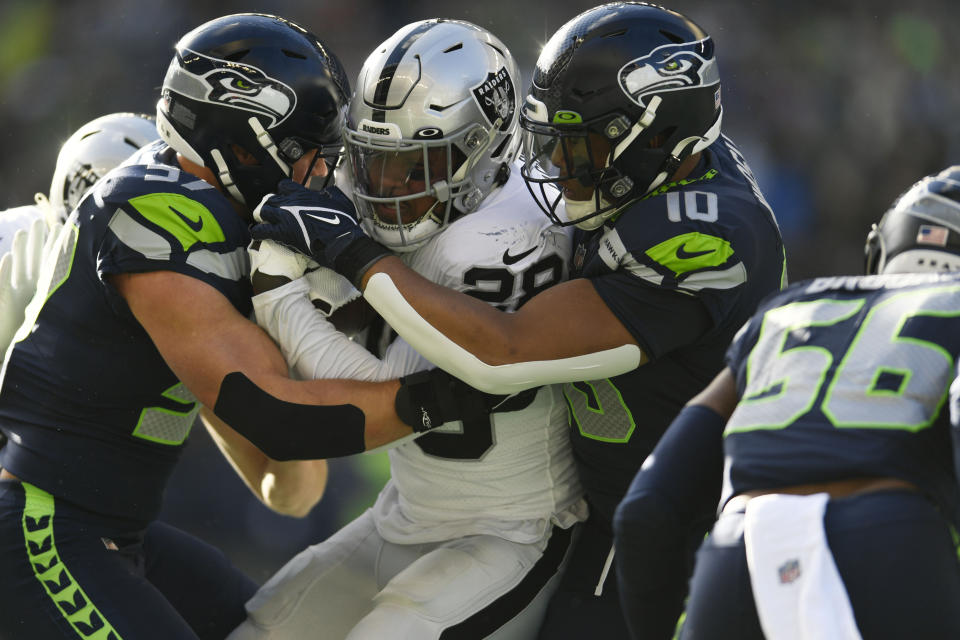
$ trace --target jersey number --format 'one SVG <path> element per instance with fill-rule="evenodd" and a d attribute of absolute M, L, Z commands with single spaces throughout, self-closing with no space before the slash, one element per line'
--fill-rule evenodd
<path fill-rule="evenodd" d="M 613 443 L 624 443 L 628 442 L 636 426 L 632 414 L 619 391 L 609 378 L 598 380 L 568 383 L 563 386 L 563 393 L 569 407 L 571 420 L 583 437 Z"/>
<path fill-rule="evenodd" d="M 792 303 L 769 311 L 765 314 L 758 339 L 748 358 L 746 387 L 742 398 L 727 427 L 727 433 L 764 429 L 783 429 L 815 407 L 837 428 L 884 428 L 917 431 L 932 425 L 946 398 L 949 383 L 953 376 L 953 357 L 936 339 L 940 332 L 924 326 L 924 320 L 959 316 L 954 296 L 942 295 L 945 291 L 924 289 L 892 296 L 871 308 L 843 352 L 838 352 L 806 340 L 804 334 L 818 327 L 826 327 L 850 319 L 861 310 L 866 300 L 822 300 Z M 790 339 L 799 335 L 801 344 L 789 347 Z"/>
<path fill-rule="evenodd" d="M 433 431 L 419 437 L 415 441 L 424 453 L 432 456 L 450 459 L 467 460 L 480 460 L 494 444 L 492 424 L 492 417 L 475 418 L 473 422 L 464 422 L 462 432 L 443 432 Z"/>
<path fill-rule="evenodd" d="M 473 267 L 465 272 L 463 278 L 464 284 L 470 287 L 464 290 L 466 294 L 486 302 L 504 311 L 512 311 L 521 306 L 535 295 L 561 281 L 563 277 L 564 261 L 558 254 L 548 254 L 519 274 L 515 274 L 506 268 L 500 267 Z M 507 303 L 514 294 L 517 279 L 520 280 L 520 297 L 513 303 Z"/>
<path fill-rule="evenodd" d="M 673 222 L 681 222 L 681 212 L 691 220 L 710 222 L 716 222 L 718 218 L 718 199 L 716 193 L 690 190 L 683 192 L 668 192 L 666 195 L 668 219 Z"/>
<path fill-rule="evenodd" d="M 464 284 L 469 286 L 465 293 L 505 311 L 513 311 L 538 293 L 561 281 L 563 277 L 564 261 L 558 254 L 548 254 L 518 275 L 505 268 L 474 267 L 466 271 L 463 276 Z M 492 421 L 488 417 L 469 424 L 464 424 L 462 432 L 431 432 L 414 440 L 424 453 L 437 457 L 465 460 L 481 460 L 494 444 Z M 520 282 L 520 298 L 514 303 L 508 303 L 514 292 L 518 278 Z"/>

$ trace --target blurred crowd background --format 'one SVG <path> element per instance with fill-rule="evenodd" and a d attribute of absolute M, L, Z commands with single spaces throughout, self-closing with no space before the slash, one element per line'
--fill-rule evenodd
<path fill-rule="evenodd" d="M 960 63 L 954 43 L 960 21 L 960 4 L 954 0 L 847 0 L 765 1 L 679 0 L 666 4 L 696 20 L 715 39 L 723 86 L 724 130 L 742 149 L 778 218 L 785 237 L 791 281 L 818 275 L 861 272 L 863 239 L 870 226 L 900 192 L 919 177 L 960 161 Z M 32 202 L 35 191 L 47 192 L 59 146 L 78 126 L 95 117 L 114 111 L 154 112 L 160 85 L 177 38 L 202 22 L 224 14 L 246 11 L 277 13 L 302 23 L 328 42 L 354 79 L 368 52 L 399 27 L 413 20 L 435 17 L 462 18 L 492 30 L 512 49 L 527 82 L 540 49 L 557 27 L 595 3 L 569 0 L 288 0 L 253 2 L 201 0 L 128 1 L 118 0 L 2 0 L 0 16 L 0 209 Z M 251 497 L 198 425 L 168 493 L 164 518 L 220 546 L 256 579 L 263 580 L 296 551 L 327 536 L 371 503 L 388 474 L 384 453 L 332 461 L 328 493 L 310 517 L 300 520 L 274 515 Z"/>

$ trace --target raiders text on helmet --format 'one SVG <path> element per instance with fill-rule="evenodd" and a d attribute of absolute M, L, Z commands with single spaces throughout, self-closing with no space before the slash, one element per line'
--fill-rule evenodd
<path fill-rule="evenodd" d="M 870 274 L 932 271 L 937 272 L 960 270 L 960 164 L 920 180 L 899 197 L 869 233 L 865 248 L 865 273 Z"/>
<path fill-rule="evenodd" d="M 359 75 L 356 94 L 350 105 L 345 139 L 354 190 L 364 227 L 377 240 L 396 251 L 410 251 L 441 230 L 457 215 L 474 211 L 491 192 L 504 183 L 519 147 L 518 124 L 519 101 L 516 84 L 520 73 L 507 47 L 489 32 L 468 22 L 448 20 L 426 20 L 405 26 L 370 54 Z"/>
<path fill-rule="evenodd" d="M 712 40 L 700 27 L 676 12 L 645 3 L 617 2 L 590 9 L 568 22 L 551 37 L 539 57 L 520 120 L 524 131 L 524 178 L 541 207 L 558 224 L 595 228 L 626 204 L 646 194 L 667 180 L 687 157 L 706 148 L 719 137 L 722 112 L 719 77 Z M 558 212 L 561 201 L 565 202 L 565 216 Z"/>
<path fill-rule="evenodd" d="M 260 14 L 235 14 L 209 21 L 182 37 L 166 74 L 158 107 L 157 127 L 163 139 L 181 155 L 212 170 L 223 189 L 237 200 L 253 207 L 285 177 L 290 177 L 292 164 L 313 148 L 332 168 L 341 152 L 342 113 L 349 95 L 349 84 L 338 60 L 317 37 L 297 24 L 275 16 Z M 255 157 L 256 165 L 242 164 L 230 145 L 237 145 Z"/>

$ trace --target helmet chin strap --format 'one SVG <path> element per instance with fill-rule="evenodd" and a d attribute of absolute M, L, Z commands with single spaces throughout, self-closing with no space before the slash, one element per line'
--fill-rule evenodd
<path fill-rule="evenodd" d="M 271 135 L 264 128 L 260 122 L 256 117 L 249 117 L 248 123 L 255 134 L 258 142 L 261 146 L 274 160 L 288 178 L 292 176 L 292 167 L 280 158 L 277 147 Z"/>
<path fill-rule="evenodd" d="M 241 203 L 247 204 L 244 197 L 237 187 L 233 179 L 228 167 L 222 154 L 218 149 L 211 149 L 211 155 L 217 167 L 218 171 L 217 175 L 218 179 L 222 185 L 234 199 Z"/>

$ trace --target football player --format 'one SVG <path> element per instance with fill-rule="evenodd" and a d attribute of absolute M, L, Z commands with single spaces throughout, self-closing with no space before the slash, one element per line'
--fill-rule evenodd
<path fill-rule="evenodd" d="M 960 568 L 954 546 L 960 502 L 956 468 L 960 401 L 956 364 L 960 351 L 960 276 L 950 272 L 960 271 L 960 165 L 920 180 L 899 198 L 867 237 L 866 276 L 828 277 L 797 283 L 764 302 L 730 347 L 725 370 L 679 414 L 635 480 L 617 513 L 616 531 L 625 606 L 635 638 L 671 638 L 679 609 L 659 594 L 685 577 L 680 542 L 701 531 L 699 523 L 721 506 L 719 517 L 698 553 L 681 637 L 713 639 L 888 638 L 951 638 L 960 636 L 960 615 L 954 605 L 960 595 Z"/>
<path fill-rule="evenodd" d="M 587 516 L 566 432 L 566 407 L 558 387 L 545 386 L 521 404 L 526 408 L 472 424 L 451 424 L 390 449 L 391 477 L 374 506 L 331 538 L 300 553 L 265 584 L 248 604 L 249 618 L 229 638 L 442 638 L 529 638 L 535 636 L 570 543 L 573 524 Z M 506 46 L 488 31 L 467 22 L 435 19 L 407 24 L 374 50 L 361 69 L 344 134 L 348 162 L 346 180 L 355 195 L 362 224 L 374 238 L 398 253 L 407 266 L 439 285 L 459 290 L 508 312 L 567 276 L 571 233 L 551 225 L 528 196 L 517 166 L 519 102 L 517 67 Z M 378 380 L 408 374 L 411 380 L 431 365 L 400 338 L 389 345 L 381 361 L 326 322 L 310 304 L 311 276 L 254 297 L 258 322 L 277 340 L 296 372 L 304 379 L 338 377 Z M 295 278 L 304 267 L 300 257 L 266 240 L 254 253 L 254 287 L 263 274 Z"/>
<path fill-rule="evenodd" d="M 78 203 L 80 199 L 97 180 L 130 156 L 133 152 L 159 137 L 152 117 L 133 113 L 113 113 L 95 119 L 82 126 L 64 143 L 59 152 L 48 196 L 39 192 L 35 196 L 36 204 L 11 208 L 0 212 L 0 354 L 5 353 L 15 332 L 23 321 L 25 308 L 35 291 L 45 243 L 52 240 L 69 213 Z"/>
<path fill-rule="evenodd" d="M 280 239 L 350 278 L 396 331 L 427 359 L 473 386 L 492 393 L 509 393 L 543 384 L 562 383 L 570 414 L 570 434 L 591 512 L 543 629 L 543 638 L 622 637 L 627 634 L 612 573 L 612 516 L 632 478 L 675 414 L 720 371 L 725 347 L 764 296 L 780 288 L 786 277 L 783 245 L 776 221 L 740 151 L 721 132 L 721 92 L 713 40 L 689 18 L 655 5 L 619 1 L 592 9 L 572 19 L 551 37 L 541 53 L 520 115 L 525 145 L 523 175 L 537 201 L 555 224 L 576 227 L 572 279 L 530 297 L 515 313 L 504 313 L 468 295 L 434 284 L 359 231 L 278 211 L 252 230 L 254 237 Z M 337 203 L 321 194 L 313 196 L 314 205 L 336 209 Z"/>
<path fill-rule="evenodd" d="M 160 140 L 99 180 L 67 220 L 40 272 L 38 291 L 4 363 L 0 393 L 0 428 L 10 441 L 0 452 L 0 562 L 2 566 L 0 636 L 46 639 L 85 636 L 152 638 L 222 638 L 245 617 L 243 606 L 256 586 L 228 563 L 219 551 L 156 521 L 165 485 L 202 403 L 277 461 L 345 455 L 460 417 L 458 403 L 440 398 L 455 410 L 424 424 L 437 401 L 409 401 L 418 420 L 408 425 L 394 412 L 396 398 L 419 399 L 418 388 L 392 380 L 381 383 L 296 381 L 271 338 L 247 317 L 251 308 L 247 250 L 252 209 L 285 178 L 298 182 L 327 177 L 341 150 L 342 111 L 350 90 L 341 66 L 326 46 L 302 26 L 272 15 L 237 14 L 211 20 L 182 37 L 162 85 L 156 118 Z"/>

